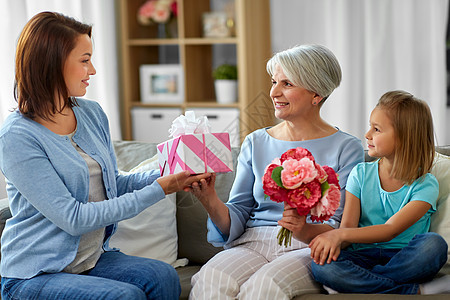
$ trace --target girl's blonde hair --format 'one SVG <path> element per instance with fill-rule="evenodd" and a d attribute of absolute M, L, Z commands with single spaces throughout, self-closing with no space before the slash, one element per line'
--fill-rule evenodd
<path fill-rule="evenodd" d="M 431 112 L 427 103 L 404 91 L 399 90 L 385 93 L 380 99 L 376 107 L 382 109 L 387 113 L 391 120 L 393 125 L 396 138 L 395 157 L 391 175 L 395 178 L 405 181 L 407 184 L 411 184 L 417 179 L 428 173 L 431 169 L 433 164 L 435 150 L 433 122 Z"/>

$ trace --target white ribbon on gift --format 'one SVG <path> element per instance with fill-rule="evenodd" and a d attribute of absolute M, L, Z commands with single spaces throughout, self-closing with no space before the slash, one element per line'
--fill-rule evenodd
<path fill-rule="evenodd" d="M 169 137 L 175 138 L 185 134 L 199 134 L 210 133 L 211 127 L 208 120 L 206 116 L 196 117 L 194 111 L 186 111 L 185 115 L 181 115 L 176 118 L 172 123 L 171 127 L 169 130 Z"/>

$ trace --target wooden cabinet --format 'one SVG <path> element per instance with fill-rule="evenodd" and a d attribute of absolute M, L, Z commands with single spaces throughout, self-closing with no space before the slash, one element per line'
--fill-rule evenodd
<path fill-rule="evenodd" d="M 198 108 L 233 108 L 239 111 L 238 125 L 241 139 L 247 134 L 256 129 L 273 124 L 273 108 L 269 96 L 270 78 L 265 69 L 267 60 L 271 57 L 270 24 L 270 0 L 235 0 L 235 36 L 224 38 L 203 38 L 202 17 L 203 13 L 211 11 L 211 0 L 178 0 L 177 36 L 161 38 L 161 25 L 142 26 L 137 21 L 137 11 L 145 0 L 117 0 L 120 26 L 120 46 L 121 68 L 120 72 L 121 108 L 121 122 L 123 139 L 133 139 L 131 110 L 136 107 L 155 108 L 178 108 L 182 111 Z M 170 63 L 182 65 L 184 85 L 184 100 L 180 103 L 143 103 L 140 98 L 139 66 L 143 64 L 160 64 L 167 63 L 166 53 L 171 54 Z M 232 54 L 238 67 L 238 102 L 230 104 L 220 104 L 216 102 L 212 72 L 215 61 L 221 61 L 217 50 L 222 48 Z M 165 128 L 149 128 L 145 130 L 168 130 Z"/>

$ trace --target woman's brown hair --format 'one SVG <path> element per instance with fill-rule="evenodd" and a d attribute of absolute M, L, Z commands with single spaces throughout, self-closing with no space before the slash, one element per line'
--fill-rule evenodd
<path fill-rule="evenodd" d="M 53 12 L 42 12 L 30 19 L 19 36 L 16 52 L 14 95 L 19 111 L 24 115 L 32 119 L 39 117 L 50 121 L 51 116 L 61 111 L 64 107 L 76 105 L 76 100 L 69 96 L 63 75 L 64 65 L 68 56 L 75 46 L 77 38 L 81 35 L 86 34 L 91 37 L 92 26 L 81 23 L 72 18 Z M 65 99 L 61 108 L 56 99 Z"/>
<path fill-rule="evenodd" d="M 432 116 L 429 106 L 423 101 L 404 91 L 392 91 L 384 94 L 380 99 L 376 107 L 382 109 L 387 113 L 391 120 L 395 131 L 396 138 L 394 163 L 391 176 L 410 184 L 415 180 L 428 173 L 432 168 L 435 150 L 434 143 L 434 133 Z"/>

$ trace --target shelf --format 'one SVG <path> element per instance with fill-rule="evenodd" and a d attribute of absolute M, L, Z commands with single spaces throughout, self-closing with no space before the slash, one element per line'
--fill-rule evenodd
<path fill-rule="evenodd" d="M 131 111 L 135 108 L 162 109 L 178 109 L 183 112 L 190 109 L 235 109 L 239 116 L 239 132 L 241 139 L 247 134 L 256 129 L 273 124 L 273 108 L 268 95 L 270 88 L 270 81 L 265 68 L 265 64 L 272 54 L 270 38 L 270 0 L 235 0 L 235 36 L 223 38 L 202 38 L 202 15 L 218 4 L 223 4 L 222 0 L 197 0 L 194 7 L 188 0 L 178 0 L 178 16 L 176 24 L 178 35 L 174 38 L 157 38 L 165 35 L 164 27 L 160 25 L 150 26 L 142 26 L 137 22 L 136 13 L 145 0 L 117 0 L 121 33 L 120 32 L 121 77 L 120 81 L 121 95 L 121 114 L 122 138 L 126 140 L 133 139 L 133 118 Z M 144 64 L 180 64 L 183 70 L 184 92 L 184 99 L 182 103 L 144 103 L 140 101 L 140 88 L 139 67 Z M 238 103 L 222 104 L 216 102 L 212 69 L 222 63 L 232 63 L 238 65 Z M 259 112 L 262 107 L 264 112 Z"/>
<path fill-rule="evenodd" d="M 199 102 L 183 103 L 176 104 L 160 103 L 144 103 L 139 101 L 135 101 L 131 103 L 132 108 L 133 107 L 145 107 L 150 108 L 155 107 L 153 108 L 170 107 L 184 107 L 185 109 L 194 108 L 239 108 L 239 104 L 237 103 L 223 104 L 218 103 L 214 100 L 212 101 Z"/>
<path fill-rule="evenodd" d="M 177 104 L 159 103 L 144 103 L 139 101 L 135 101 L 131 103 L 132 108 L 133 107 L 145 107 L 150 108 L 155 107 L 153 108 L 171 107 L 180 107 L 181 104 Z"/>
<path fill-rule="evenodd" d="M 237 42 L 238 42 L 236 38 L 187 38 L 185 39 L 180 39 L 180 43 L 182 44 L 191 45 L 206 45 L 225 44 L 237 44 Z"/>
<path fill-rule="evenodd" d="M 197 102 L 187 103 L 185 104 L 186 108 L 198 108 L 202 107 L 209 108 L 239 108 L 239 104 L 238 103 L 226 104 L 221 104 L 214 101 L 215 102 Z"/>
<path fill-rule="evenodd" d="M 205 45 L 228 44 L 237 44 L 237 38 L 186 38 L 184 39 L 132 39 L 128 41 L 128 46 L 145 46 L 166 45 Z"/>
<path fill-rule="evenodd" d="M 132 39 L 128 41 L 128 45 L 131 46 L 148 46 L 167 45 L 177 45 L 179 44 L 179 40 L 177 39 Z"/>

